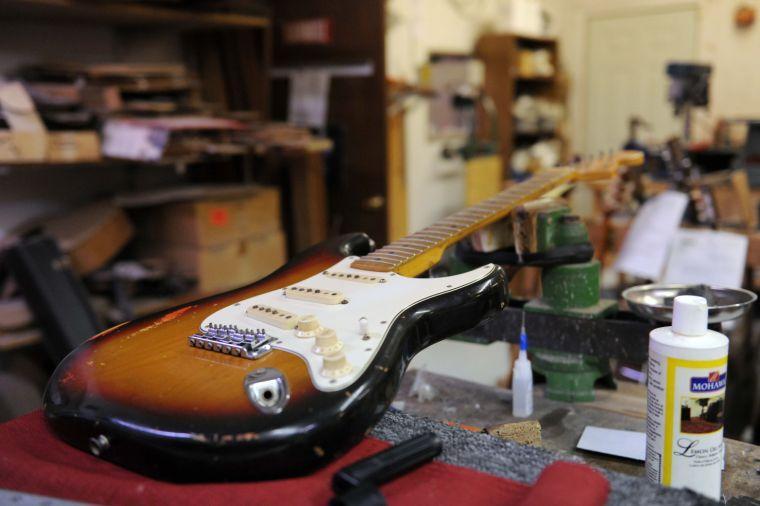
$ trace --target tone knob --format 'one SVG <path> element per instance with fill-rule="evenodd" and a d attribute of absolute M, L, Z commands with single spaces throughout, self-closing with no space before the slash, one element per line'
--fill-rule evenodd
<path fill-rule="evenodd" d="M 347 360 L 345 354 L 341 351 L 337 351 L 339 352 L 324 356 L 323 360 L 323 364 L 321 372 L 322 376 L 329 378 L 336 379 L 347 375 L 351 372 L 352 368 L 351 364 Z"/>
<path fill-rule="evenodd" d="M 296 336 L 300 338 L 311 338 L 316 336 L 322 329 L 321 325 L 315 316 L 311 315 L 305 315 L 298 320 L 295 329 Z"/>
<path fill-rule="evenodd" d="M 343 342 L 339 340 L 334 330 L 325 328 L 323 328 L 321 332 L 316 337 L 315 344 L 312 349 L 314 353 L 322 355 L 330 355 L 341 351 L 343 347 Z"/>

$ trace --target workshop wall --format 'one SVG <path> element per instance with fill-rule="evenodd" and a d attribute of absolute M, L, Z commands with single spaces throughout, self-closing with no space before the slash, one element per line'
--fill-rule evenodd
<path fill-rule="evenodd" d="M 570 126 L 569 136 L 574 149 L 582 151 L 585 145 L 586 105 L 586 61 L 589 19 L 594 16 L 621 15 L 687 6 L 696 6 L 698 11 L 697 45 L 698 49 L 697 58 L 701 61 L 713 65 L 710 108 L 706 113 L 698 112 L 695 116 L 695 138 L 709 134 L 716 117 L 735 117 L 746 118 L 760 116 L 760 67 L 756 66 L 755 49 L 760 46 L 760 28 L 757 23 L 746 29 L 738 29 L 734 23 L 734 13 L 739 5 L 747 5 L 760 10 L 760 0 L 607 0 L 600 2 L 593 0 L 569 0 L 574 7 L 563 11 L 560 36 L 563 44 L 563 59 L 571 84 L 568 103 Z"/>

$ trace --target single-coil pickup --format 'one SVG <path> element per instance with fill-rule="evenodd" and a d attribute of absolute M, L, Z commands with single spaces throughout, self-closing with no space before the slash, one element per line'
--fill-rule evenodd
<path fill-rule="evenodd" d="M 291 286 L 283 289 L 283 295 L 288 298 L 298 300 L 312 302 L 329 305 L 334 305 L 348 302 L 341 292 L 323 289 L 300 286 Z"/>
<path fill-rule="evenodd" d="M 323 274 L 331 278 L 336 279 L 365 283 L 369 284 L 382 283 L 386 282 L 385 278 L 375 275 L 368 275 L 337 271 L 324 271 Z"/>
<path fill-rule="evenodd" d="M 297 315 L 286 311 L 259 304 L 257 304 L 250 307 L 246 310 L 246 316 L 282 329 L 289 330 L 294 328 L 298 319 Z"/>

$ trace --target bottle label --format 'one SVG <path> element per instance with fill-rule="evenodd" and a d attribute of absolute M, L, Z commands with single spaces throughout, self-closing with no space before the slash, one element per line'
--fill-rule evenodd
<path fill-rule="evenodd" d="M 720 484 L 723 455 L 723 426 L 727 357 L 709 360 L 690 360 L 667 357 L 650 350 L 648 369 L 646 474 L 649 480 L 668 486 L 689 488 L 714 498 L 720 498 Z"/>

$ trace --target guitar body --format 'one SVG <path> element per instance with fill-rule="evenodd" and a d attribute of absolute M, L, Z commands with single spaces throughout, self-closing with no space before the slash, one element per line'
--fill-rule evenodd
<path fill-rule="evenodd" d="M 303 474 L 321 466 L 359 442 L 392 401 L 407 364 L 416 353 L 438 340 L 472 327 L 488 315 L 503 308 L 508 298 L 502 269 L 489 265 L 455 277 L 430 279 L 408 278 L 395 274 L 351 270 L 351 256 L 368 254 L 372 243 L 366 235 L 354 234 L 314 247 L 268 277 L 256 283 L 115 327 L 87 341 L 62 361 L 51 378 L 45 394 L 45 414 L 50 425 L 59 436 L 72 445 L 140 473 L 174 481 L 208 481 L 276 478 Z M 323 345 L 308 330 L 317 320 Z M 335 362 L 338 351 L 346 360 Z M 291 318 L 300 322 L 293 328 Z"/>

